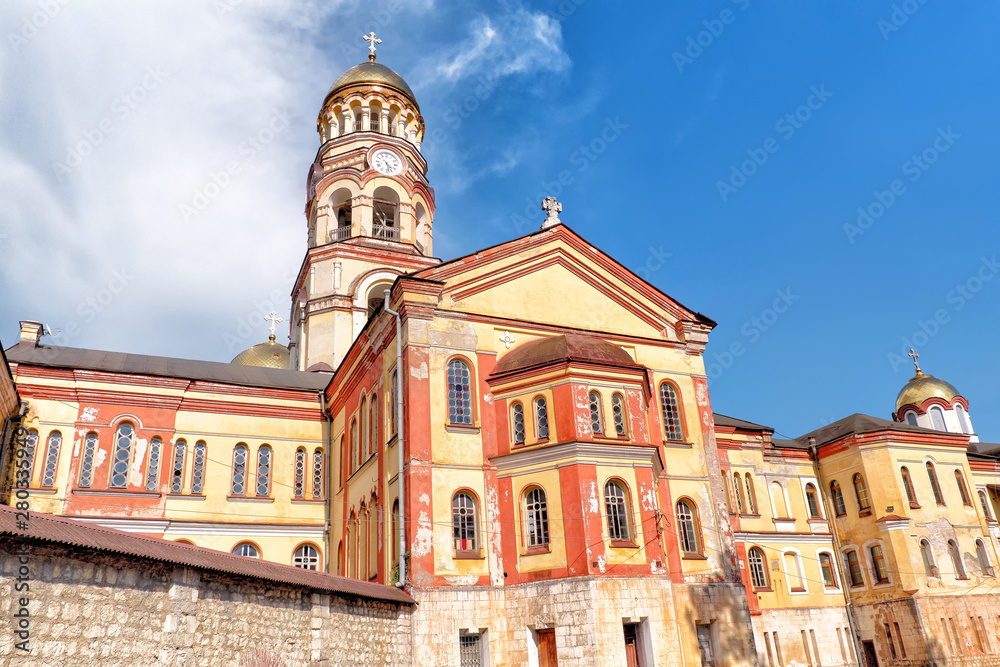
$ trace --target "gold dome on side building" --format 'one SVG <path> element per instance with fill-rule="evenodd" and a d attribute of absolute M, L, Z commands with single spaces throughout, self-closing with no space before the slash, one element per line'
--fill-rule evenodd
<path fill-rule="evenodd" d="M 906 405 L 920 406 L 927 399 L 938 397 L 949 403 L 956 397 L 960 395 L 956 388 L 949 383 L 933 376 L 924 374 L 918 369 L 916 375 L 902 388 L 898 395 L 896 403 L 896 411 Z"/>
<path fill-rule="evenodd" d="M 290 353 L 288 348 L 275 342 L 275 335 L 271 334 L 267 343 L 258 344 L 238 354 L 230 363 L 238 365 L 252 366 L 281 369 L 289 369 L 290 359 Z"/>

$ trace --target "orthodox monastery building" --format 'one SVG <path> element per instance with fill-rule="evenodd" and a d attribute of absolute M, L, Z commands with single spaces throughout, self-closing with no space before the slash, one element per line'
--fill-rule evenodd
<path fill-rule="evenodd" d="M 24 540 L 71 569 L 97 561 L 133 580 L 151 558 L 159 581 L 186 581 L 198 603 L 185 616 L 192 644 L 175 651 L 176 615 L 150 611 L 144 618 L 164 636 L 135 650 L 167 664 L 233 664 L 248 648 L 231 638 L 243 630 L 221 621 L 273 585 L 311 645 L 309 652 L 259 636 L 260 648 L 293 664 L 724 666 L 1000 665 L 1000 588 L 997 584 L 1000 445 L 982 444 L 973 429 L 969 401 L 948 383 L 917 370 L 894 403 L 872 407 L 891 419 L 855 414 L 794 440 L 775 439 L 773 428 L 712 412 L 703 355 L 715 322 L 645 282 L 560 220 L 561 204 L 546 198 L 538 231 L 448 262 L 433 257 L 434 196 L 421 148 L 425 125 L 415 96 L 400 75 L 378 62 L 373 54 L 335 80 L 317 117 L 320 147 L 308 170 L 306 252 L 291 293 L 289 346 L 270 338 L 226 364 L 49 346 L 40 323 L 25 320 L 0 372 L 0 405 L 4 422 L 1 500 L 13 506 L 26 488 L 30 512 L 55 516 Z M 361 658 L 337 623 L 368 633 L 374 652 Z M 99 656 L 106 633 L 73 644 L 81 663 Z M 19 531 L 4 524 L 0 552 L 15 550 Z M 82 547 L 100 538 L 124 545 L 112 554 Z M 198 637 L 211 631 L 226 648 L 210 653 Z M 68 650 L 57 636 L 44 635 L 46 650 Z M 218 586 L 249 588 L 238 595 L 218 596 Z M 319 571 L 300 578 L 287 566 Z M 311 612 L 293 602 L 311 596 Z M 4 568 L 4 599 L 13 576 Z"/>

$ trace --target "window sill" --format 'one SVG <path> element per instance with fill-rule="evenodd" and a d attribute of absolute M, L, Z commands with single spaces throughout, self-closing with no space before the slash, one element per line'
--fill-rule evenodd
<path fill-rule="evenodd" d="M 920 509 L 921 507 L 918 503 L 914 502 L 910 502 L 909 504 L 909 508 L 912 509 Z"/>
<path fill-rule="evenodd" d="M 630 540 L 610 540 L 610 546 L 614 548 L 639 549 L 639 545 L 635 543 Z"/>
<path fill-rule="evenodd" d="M 792 593 L 806 593 L 807 591 L 808 590 L 802 587 L 794 587 L 790 589 L 791 594 Z"/>
<path fill-rule="evenodd" d="M 527 549 L 521 554 L 524 556 L 529 556 L 543 554 L 547 554 L 551 552 L 550 546 L 546 545 L 545 546 L 533 547 Z"/>
<path fill-rule="evenodd" d="M 52 495 L 56 494 L 58 490 L 54 488 L 30 488 L 19 489 L 26 491 L 31 495 Z M 80 491 L 84 491 L 87 489 L 78 489 L 73 491 L 78 494 Z"/>
<path fill-rule="evenodd" d="M 231 502 L 265 503 L 273 503 L 275 499 L 267 497 L 256 497 L 254 496 L 250 497 L 244 496 L 228 495 L 227 500 Z"/>
<path fill-rule="evenodd" d="M 393 433 L 387 442 L 386 445 L 387 449 L 392 447 L 397 443 L 398 439 L 398 434 L 394 433 Z"/>
<path fill-rule="evenodd" d="M 484 560 L 484 556 L 481 551 L 476 551 L 464 552 L 458 551 L 454 553 L 453 558 L 457 560 Z"/>
<path fill-rule="evenodd" d="M 480 432 L 480 427 L 474 425 L 458 424 L 449 424 L 451 423 L 445 425 L 445 430 L 452 433 L 477 434 Z"/>
<path fill-rule="evenodd" d="M 853 590 L 856 589 L 862 589 L 865 587 L 864 584 L 852 584 L 850 588 Z"/>
<path fill-rule="evenodd" d="M 828 594 L 835 594 L 840 593 L 840 591 L 839 587 L 835 586 L 830 586 L 824 585 L 824 591 Z"/>
<path fill-rule="evenodd" d="M 290 501 L 294 504 L 321 504 L 325 503 L 326 499 L 324 498 L 294 498 Z"/>
<path fill-rule="evenodd" d="M 74 495 L 115 495 L 127 497 L 142 497 L 151 498 L 160 497 L 162 494 L 158 492 L 140 491 L 131 491 L 123 489 L 105 489 L 101 490 L 83 489 L 76 489 L 72 491 Z"/>
<path fill-rule="evenodd" d="M 859 518 L 868 517 L 872 515 L 872 513 L 871 509 L 864 509 L 866 510 L 862 510 L 858 513 Z"/>
<path fill-rule="evenodd" d="M 183 499 L 204 501 L 207 497 L 203 494 L 192 494 L 174 493 L 170 493 L 166 495 L 170 499 Z"/>
<path fill-rule="evenodd" d="M 692 448 L 694 443 L 683 440 L 674 440 L 662 439 L 662 445 L 666 447 L 685 448 Z"/>
<path fill-rule="evenodd" d="M 773 593 L 773 589 L 768 587 L 763 587 L 765 588 L 753 588 L 753 592 L 756 593 Z"/>
<path fill-rule="evenodd" d="M 682 553 L 682 560 L 707 560 L 707 556 L 702 554 L 692 553 Z"/>
<path fill-rule="evenodd" d="M 760 514 L 744 513 L 743 513 L 738 516 L 754 519 L 756 518 L 760 518 L 761 516 Z"/>

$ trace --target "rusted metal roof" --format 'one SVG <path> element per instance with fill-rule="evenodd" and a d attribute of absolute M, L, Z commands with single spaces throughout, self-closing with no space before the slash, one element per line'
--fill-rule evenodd
<path fill-rule="evenodd" d="M 531 341 L 520 345 L 499 360 L 493 371 L 492 377 L 515 371 L 546 365 L 565 360 L 631 368 L 642 368 L 623 349 L 596 337 L 573 334 L 565 334 Z"/>
<path fill-rule="evenodd" d="M 323 390 L 329 385 L 330 377 L 324 374 L 214 362 L 56 346 L 38 345 L 21 342 L 7 350 L 7 359 L 12 363 L 60 368 L 97 370 L 106 372 L 190 379 L 249 386 L 317 391 Z"/>
<path fill-rule="evenodd" d="M 18 528 L 14 508 L 0 505 L 0 535 L 78 547 L 234 575 L 282 584 L 321 590 L 348 596 L 353 596 L 402 604 L 415 604 L 414 600 L 398 588 L 323 573 L 151 537 L 81 523 L 67 518 L 31 512 L 26 531 Z"/>

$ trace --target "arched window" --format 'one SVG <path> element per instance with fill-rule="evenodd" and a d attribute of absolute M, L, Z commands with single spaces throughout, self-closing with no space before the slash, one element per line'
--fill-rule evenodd
<path fill-rule="evenodd" d="M 31 428 L 25 438 L 23 448 L 23 460 L 27 461 L 27 469 L 29 484 L 33 479 L 33 473 L 35 456 L 39 437 L 37 430 Z"/>
<path fill-rule="evenodd" d="M 81 460 L 81 466 L 79 484 L 80 488 L 88 488 L 91 486 L 96 456 L 96 452 L 98 441 L 98 436 L 96 432 L 91 432 L 86 435 L 84 442 L 83 456 Z"/>
<path fill-rule="evenodd" d="M 912 426 L 918 426 L 917 415 L 911 411 L 906 413 L 905 419 L 906 423 Z"/>
<path fill-rule="evenodd" d="M 359 467 L 367 460 L 368 454 L 368 440 L 367 435 L 369 431 L 369 414 L 367 408 L 367 398 L 362 396 L 360 404 L 359 414 L 360 430 L 359 435 L 357 465 Z"/>
<path fill-rule="evenodd" d="M 945 504 L 942 496 L 935 469 L 931 462 L 927 462 L 926 465 L 927 474 L 931 485 L 935 500 L 938 505 L 943 505 Z"/>
<path fill-rule="evenodd" d="M 966 579 L 968 578 L 965 571 L 958 546 L 955 540 L 948 540 L 948 551 L 953 563 L 953 564 L 956 579 Z"/>
<path fill-rule="evenodd" d="M 957 485 L 959 490 L 963 505 L 971 507 L 972 504 L 968 489 L 966 485 L 962 471 L 960 469 L 956 469 L 954 473 Z"/>
<path fill-rule="evenodd" d="M 205 467 L 207 459 L 207 445 L 203 440 L 196 443 L 194 454 L 191 493 L 194 494 L 202 494 L 205 471 Z"/>
<path fill-rule="evenodd" d="M 947 431 L 947 429 L 944 418 L 943 410 L 938 406 L 932 406 L 929 411 L 931 417 L 933 429 L 939 431 Z"/>
<path fill-rule="evenodd" d="M 232 553 L 235 555 L 258 559 L 261 558 L 260 552 L 254 544 L 247 542 L 241 542 L 233 548 Z"/>
<path fill-rule="evenodd" d="M 624 410 L 624 400 L 621 394 L 616 393 L 612 395 L 613 418 L 616 434 L 620 436 L 627 436 L 627 428 Z"/>
<path fill-rule="evenodd" d="M 603 434 L 604 430 L 601 400 L 600 394 L 592 390 L 589 394 L 589 405 L 592 428 L 594 434 Z"/>
<path fill-rule="evenodd" d="M 341 576 L 345 576 L 344 567 L 344 544 L 343 540 L 338 542 L 337 559 L 337 575 Z"/>
<path fill-rule="evenodd" d="M 842 491 L 839 485 L 836 481 L 832 481 L 830 487 L 831 496 L 835 511 L 836 516 L 842 516 L 846 514 L 846 505 L 844 500 Z"/>
<path fill-rule="evenodd" d="M 454 548 L 456 554 L 478 554 L 479 550 L 477 538 L 477 513 L 475 500 L 470 493 L 460 491 L 453 496 L 452 506 L 453 512 L 452 521 Z"/>
<path fill-rule="evenodd" d="M 360 441 L 358 435 L 358 422 L 357 417 L 351 420 L 350 433 L 351 460 L 349 470 L 352 472 L 360 466 L 361 457 L 360 452 Z"/>
<path fill-rule="evenodd" d="M 447 363 L 447 383 L 449 407 L 449 421 L 453 424 L 464 424 L 469 425 L 473 424 L 472 413 L 472 398 L 471 375 L 468 364 L 459 359 L 453 359 Z"/>
<path fill-rule="evenodd" d="M 293 478 L 293 496 L 296 498 L 305 498 L 305 485 L 306 451 L 304 448 L 300 448 L 295 451 Z"/>
<path fill-rule="evenodd" d="M 853 479 L 853 483 L 856 495 L 856 499 L 858 504 L 859 512 L 870 511 L 870 503 L 866 484 L 861 474 L 859 473 L 854 475 Z"/>
<path fill-rule="evenodd" d="M 661 410 L 665 435 L 666 440 L 678 441 L 683 440 L 683 435 L 680 417 L 678 398 L 676 389 L 670 383 L 662 382 L 659 389 L 660 394 Z"/>
<path fill-rule="evenodd" d="M 359 522 L 353 510 L 352 509 L 348 523 L 348 536 L 347 563 L 348 561 L 347 573 L 350 578 L 357 578 L 357 563 L 359 547 L 358 540 L 359 526 Z"/>
<path fill-rule="evenodd" d="M 864 581 L 859 559 L 858 558 L 857 551 L 852 549 L 846 552 L 846 557 L 851 584 L 852 587 L 859 587 L 864 585 Z"/>
<path fill-rule="evenodd" d="M 270 479 L 272 452 L 271 448 L 265 445 L 258 448 L 256 476 L 256 496 L 268 496 L 270 492 Z"/>
<path fill-rule="evenodd" d="M 982 539 L 976 539 L 976 547 L 977 559 L 983 576 L 994 576 L 994 571 L 990 563 L 986 550 L 985 545 Z"/>
<path fill-rule="evenodd" d="M 790 592 L 806 592 L 806 587 L 803 568 L 800 554 L 794 551 L 785 551 L 782 555 L 785 576 Z"/>
<path fill-rule="evenodd" d="M 523 405 L 519 402 L 514 402 L 511 407 L 512 440 L 514 444 L 523 444 L 525 441 L 525 426 Z"/>
<path fill-rule="evenodd" d="M 807 483 L 805 489 L 805 495 L 810 518 L 822 518 L 819 507 L 818 495 L 815 486 L 811 483 Z"/>
<path fill-rule="evenodd" d="M 610 480 L 605 484 L 604 491 L 609 537 L 612 541 L 631 541 L 628 506 L 625 491 L 619 483 Z"/>
<path fill-rule="evenodd" d="M 775 518 L 780 518 L 791 517 L 787 507 L 783 486 L 776 481 L 771 483 L 770 487 L 771 493 L 771 497 L 775 514 Z"/>
<path fill-rule="evenodd" d="M 701 552 L 701 542 L 698 529 L 696 512 L 691 502 L 683 499 L 677 502 L 676 507 L 677 524 L 681 548 L 685 555 L 699 555 Z"/>
<path fill-rule="evenodd" d="M 822 577 L 825 588 L 838 590 L 839 586 L 834 568 L 832 556 L 828 553 L 819 553 L 819 560 Z"/>
<path fill-rule="evenodd" d="M 735 490 L 734 500 L 736 504 L 736 509 L 739 514 L 743 514 L 744 512 L 743 492 L 742 485 L 742 480 L 739 473 L 733 473 L 733 487 Z"/>
<path fill-rule="evenodd" d="M 61 446 L 62 437 L 60 431 L 53 431 L 49 436 L 46 451 L 45 463 L 42 477 L 41 486 L 46 487 L 50 487 L 54 486 Z"/>
<path fill-rule="evenodd" d="M 325 485 L 325 478 L 324 453 L 322 449 L 317 448 L 313 454 L 312 477 L 312 498 L 319 499 L 324 497 Z"/>
<path fill-rule="evenodd" d="M 746 497 L 746 503 L 747 513 L 751 515 L 757 515 L 758 513 L 756 498 L 752 476 L 750 473 L 745 473 L 745 482 L 747 494 Z"/>
<path fill-rule="evenodd" d="M 971 435 L 973 433 L 968 416 L 963 406 L 959 404 L 956 404 L 954 409 L 957 415 L 960 426 L 963 433 Z"/>
<path fill-rule="evenodd" d="M 977 490 L 977 493 L 980 500 L 983 511 L 985 516 L 988 521 L 993 519 L 992 514 L 990 510 L 989 502 L 985 491 L 981 490 Z"/>
<path fill-rule="evenodd" d="M 919 543 L 921 556 L 925 571 L 926 576 L 938 576 L 937 569 L 934 560 L 932 549 L 927 539 L 921 539 Z"/>
<path fill-rule="evenodd" d="M 173 464 L 171 472 L 171 493 L 178 494 L 182 492 L 183 488 L 183 480 L 186 450 L 186 440 L 180 439 L 174 443 L 174 451 Z"/>
<path fill-rule="evenodd" d="M 110 487 L 115 488 L 126 488 L 128 472 L 131 464 L 132 448 L 135 432 L 134 427 L 129 422 L 123 422 L 117 428 L 112 459 Z"/>
<path fill-rule="evenodd" d="M 397 436 L 397 404 L 399 388 L 398 383 L 398 370 L 393 370 L 390 383 L 390 393 L 387 399 L 389 403 L 389 416 L 390 420 L 389 427 L 390 436 Z"/>
<path fill-rule="evenodd" d="M 304 544 L 296 549 L 293 556 L 292 565 L 299 568 L 309 570 L 319 570 L 319 552 L 317 548 L 310 544 Z"/>
<path fill-rule="evenodd" d="M 869 552 L 871 560 L 872 571 L 876 584 L 886 583 L 889 581 L 888 570 L 885 560 L 883 549 L 881 545 L 877 544 L 869 547 Z"/>
<path fill-rule="evenodd" d="M 907 467 L 900 467 L 900 472 L 904 488 L 908 501 L 911 506 L 917 505 L 915 493 L 913 486 L 911 477 Z"/>
<path fill-rule="evenodd" d="M 383 186 L 375 189 L 373 203 L 373 214 L 372 237 L 387 241 L 400 241 L 398 215 L 400 201 L 399 196 L 392 188 Z"/>
<path fill-rule="evenodd" d="M 549 434 L 549 430 L 546 399 L 541 396 L 535 398 L 533 403 L 534 409 L 536 437 L 540 440 L 548 439 Z"/>
<path fill-rule="evenodd" d="M 532 487 L 525 495 L 525 523 L 527 543 L 528 548 L 546 547 L 549 541 L 546 494 L 540 487 Z"/>
<path fill-rule="evenodd" d="M 234 449 L 232 469 L 232 473 L 231 494 L 235 496 L 242 496 L 246 493 L 247 471 L 248 447 L 244 444 L 240 443 Z"/>
<path fill-rule="evenodd" d="M 748 562 L 752 585 L 754 589 L 770 589 L 765 557 L 761 549 L 757 547 L 752 547 L 748 552 Z"/>
<path fill-rule="evenodd" d="M 147 491 L 154 491 L 158 485 L 158 476 L 162 445 L 162 440 L 158 437 L 154 437 L 150 443 L 150 448 L 147 460 L 147 473 L 145 486 Z"/>
<path fill-rule="evenodd" d="M 376 455 L 378 448 L 378 439 L 380 418 L 380 414 L 378 409 L 378 405 L 377 395 L 373 394 L 370 400 L 369 442 L 369 447 L 368 456 Z"/>
<path fill-rule="evenodd" d="M 372 493 L 368 507 L 368 514 L 367 518 L 368 528 L 367 572 L 369 580 L 377 576 L 378 536 L 378 515 L 381 510 L 377 503 L 377 497 Z"/>

